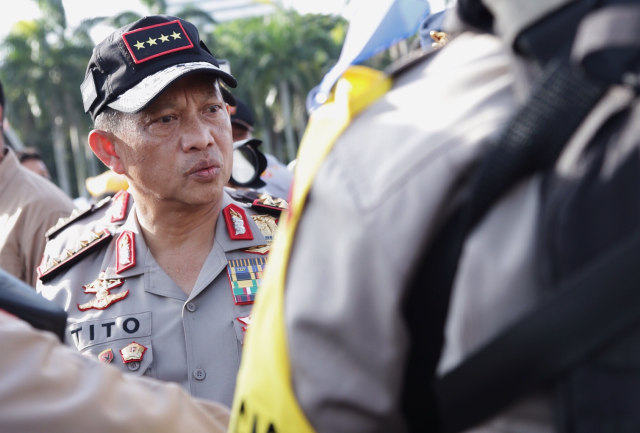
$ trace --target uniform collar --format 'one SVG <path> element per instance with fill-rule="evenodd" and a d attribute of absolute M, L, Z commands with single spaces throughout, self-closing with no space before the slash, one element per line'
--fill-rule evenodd
<path fill-rule="evenodd" d="M 216 229 L 215 241 L 220 244 L 224 252 L 227 252 L 240 249 L 245 249 L 254 246 L 264 245 L 268 243 L 264 236 L 256 224 L 251 216 L 256 212 L 247 207 L 242 203 L 233 199 L 226 191 L 223 191 L 221 210 L 217 220 Z M 231 238 L 223 213 L 229 205 L 234 205 L 242 209 L 246 215 L 253 237 L 251 240 L 235 240 Z"/>
<path fill-rule="evenodd" d="M 137 219 L 137 207 L 134 203 L 124 223 L 118 230 L 114 232 L 112 240 L 104 257 L 101 269 L 105 272 L 106 278 L 125 278 L 141 274 L 153 259 L 146 244 Z M 245 249 L 255 246 L 260 246 L 268 243 L 259 228 L 251 217 L 256 212 L 247 208 L 241 203 L 231 198 L 227 193 L 223 191 L 222 203 L 216 224 L 214 245 L 207 262 L 214 256 L 220 257 L 214 262 L 220 262 L 227 252 Z M 252 240 L 235 240 L 231 239 L 223 214 L 223 209 L 232 204 L 244 209 L 253 236 Z M 125 232 L 132 233 L 135 240 L 133 247 L 135 261 L 135 265 L 119 273 L 117 271 L 117 239 Z M 224 263 L 226 267 L 226 258 Z"/>

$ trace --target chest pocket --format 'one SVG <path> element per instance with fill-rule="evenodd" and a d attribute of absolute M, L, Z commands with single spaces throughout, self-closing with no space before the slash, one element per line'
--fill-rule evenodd
<path fill-rule="evenodd" d="M 77 322 L 67 326 L 66 334 L 67 344 L 75 346 L 79 351 L 101 362 L 113 365 L 126 372 L 142 375 L 152 376 L 151 367 L 153 359 L 153 351 L 151 343 L 151 312 L 145 312 L 122 316 Z"/>

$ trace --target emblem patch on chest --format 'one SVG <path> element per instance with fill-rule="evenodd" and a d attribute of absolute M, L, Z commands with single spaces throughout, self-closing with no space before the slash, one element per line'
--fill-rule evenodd
<path fill-rule="evenodd" d="M 96 309 L 101 310 L 105 309 L 114 303 L 126 298 L 129 293 L 129 289 L 116 294 L 111 294 L 109 290 L 119 287 L 124 283 L 124 279 L 104 279 L 99 277 L 88 285 L 83 286 L 84 293 L 91 294 L 95 294 L 95 298 L 88 302 L 83 304 L 78 304 L 78 310 L 83 311 L 90 309 Z"/>
<path fill-rule="evenodd" d="M 108 364 L 112 362 L 114 358 L 114 354 L 112 350 L 113 349 L 108 348 L 99 353 L 98 358 L 99 361 L 103 363 Z"/>
<path fill-rule="evenodd" d="M 266 261 L 266 257 L 256 257 L 254 258 L 248 258 L 244 259 L 230 260 L 227 267 L 228 274 L 231 285 L 232 294 L 236 305 L 249 304 L 253 303 L 261 281 L 264 268 Z"/>
<path fill-rule="evenodd" d="M 134 341 L 129 344 L 121 349 L 120 352 L 124 364 L 142 361 L 144 354 L 147 349 L 146 347 Z"/>

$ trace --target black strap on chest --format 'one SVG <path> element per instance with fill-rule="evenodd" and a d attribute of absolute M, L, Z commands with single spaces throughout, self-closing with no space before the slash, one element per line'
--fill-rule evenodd
<path fill-rule="evenodd" d="M 611 335 L 635 322 L 640 308 L 631 308 L 623 314 L 616 314 L 616 306 L 640 303 L 634 290 L 640 277 L 633 260 L 640 252 L 640 232 L 602 257 L 593 267 L 566 282 L 557 290 L 558 298 L 548 301 L 536 312 L 473 355 L 460 366 L 440 379 L 434 378 L 444 341 L 444 330 L 452 285 L 465 239 L 490 208 L 504 193 L 523 179 L 552 165 L 569 138 L 609 87 L 609 79 L 622 77 L 622 73 L 609 74 L 601 80 L 585 74 L 582 69 L 561 62 L 549 64 L 526 104 L 518 111 L 499 138 L 497 145 L 486 154 L 473 174 L 463 200 L 424 251 L 417 264 L 405 304 L 405 315 L 411 339 L 410 355 L 406 369 L 403 408 L 410 431 L 458 432 L 471 427 L 496 414 L 506 406 L 606 342 Z M 592 60 L 601 56 L 606 44 L 581 52 L 582 60 Z M 619 41 L 635 45 L 633 24 L 630 32 Z M 605 280 L 616 285 L 616 292 L 603 294 Z M 632 14 L 625 18 L 632 23 L 637 16 Z M 571 322 L 567 324 L 567 312 L 571 312 Z M 613 47 L 619 52 L 620 42 Z M 616 17 L 619 22 L 625 11 Z"/>
<path fill-rule="evenodd" d="M 437 395 L 432 392 L 434 373 L 439 361 L 444 340 L 443 333 L 452 285 L 465 239 L 491 206 L 509 189 L 534 172 L 550 167 L 573 132 L 604 93 L 607 86 L 588 77 L 580 70 L 562 62 L 550 65 L 537 87 L 532 91 L 530 99 L 512 119 L 494 147 L 481 160 L 470 182 L 461 205 L 456 209 L 419 259 L 405 304 L 405 315 L 412 342 L 405 378 L 403 406 L 411 431 L 456 431 L 461 413 L 439 413 L 443 402 L 436 401 Z M 479 421 L 474 415 L 467 422 Z"/>

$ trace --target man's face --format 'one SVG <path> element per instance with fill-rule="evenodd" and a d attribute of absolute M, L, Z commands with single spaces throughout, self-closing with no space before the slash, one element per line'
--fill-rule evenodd
<path fill-rule="evenodd" d="M 201 74 L 187 76 L 176 81 L 139 113 L 123 115 L 122 128 L 114 142 L 116 151 L 121 161 L 123 171 L 136 191 L 150 199 L 189 205 L 199 205 L 216 202 L 221 198 L 223 187 L 230 177 L 232 165 L 232 137 L 228 109 L 217 86 L 210 75 Z"/>

